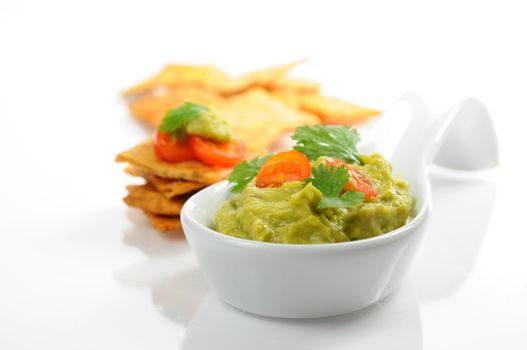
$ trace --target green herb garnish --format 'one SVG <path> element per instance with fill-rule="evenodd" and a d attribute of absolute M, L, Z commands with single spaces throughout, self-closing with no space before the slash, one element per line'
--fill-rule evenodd
<path fill-rule="evenodd" d="M 175 109 L 168 110 L 166 114 L 159 127 L 159 131 L 176 135 L 176 134 L 180 134 L 183 129 L 192 121 L 197 118 L 204 113 L 205 113 L 211 110 L 208 107 L 198 104 L 190 102 L 186 102 Z"/>
<path fill-rule="evenodd" d="M 316 208 L 321 209 L 330 207 L 341 208 L 355 208 L 363 202 L 364 196 L 362 192 L 348 191 L 341 195 L 340 194 L 349 180 L 350 175 L 347 169 L 343 167 L 328 166 L 325 164 L 321 164 L 317 167 L 312 168 L 312 178 L 305 179 L 305 183 L 311 183 L 322 192 L 323 197 Z"/>
<path fill-rule="evenodd" d="M 249 161 L 245 160 L 234 167 L 232 171 L 230 176 L 228 177 L 228 181 L 236 185 L 232 188 L 232 192 L 239 192 L 243 190 L 246 186 L 252 179 L 256 177 L 259 171 L 263 165 L 272 155 L 270 154 L 260 158 L 256 157 Z"/>
<path fill-rule="evenodd" d="M 356 129 L 346 126 L 328 126 L 316 125 L 314 126 L 303 126 L 296 129 L 292 137 L 296 142 L 294 149 L 304 154 L 311 160 L 315 160 L 321 156 L 330 157 L 357 164 L 361 164 L 356 145 L 360 140 L 360 136 Z"/>

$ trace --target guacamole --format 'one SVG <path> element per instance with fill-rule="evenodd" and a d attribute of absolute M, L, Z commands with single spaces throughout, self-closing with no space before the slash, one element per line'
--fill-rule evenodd
<path fill-rule="evenodd" d="M 228 123 L 216 113 L 213 109 L 209 109 L 209 111 L 203 113 L 197 118 L 191 121 L 186 127 L 186 131 L 188 134 L 192 134 L 216 141 L 223 142 L 227 142 L 232 138 L 232 134 L 231 129 Z"/>
<path fill-rule="evenodd" d="M 306 184 L 299 181 L 287 182 L 277 188 L 258 188 L 253 179 L 240 194 L 236 194 L 217 211 L 215 219 L 217 230 L 224 234 L 246 239 L 277 243 L 301 244 L 332 243 L 363 239 L 383 234 L 403 226 L 414 216 L 415 199 L 408 194 L 408 184 L 398 178 L 392 177 L 392 167 L 380 154 L 360 155 L 362 165 L 353 165 L 377 186 L 378 194 L 376 198 L 365 201 L 355 208 L 330 208 L 318 209 L 317 206 L 322 198 L 322 193 L 311 183 Z"/>

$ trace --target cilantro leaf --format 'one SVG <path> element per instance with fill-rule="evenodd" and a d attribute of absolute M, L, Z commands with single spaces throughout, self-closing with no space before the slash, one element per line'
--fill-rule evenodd
<path fill-rule="evenodd" d="M 263 164 L 273 155 L 269 154 L 261 158 L 256 157 L 249 161 L 245 160 L 237 165 L 232 171 L 230 176 L 228 177 L 228 181 L 236 185 L 232 188 L 232 192 L 239 192 L 243 190 L 250 181 L 255 178 Z"/>
<path fill-rule="evenodd" d="M 357 164 L 361 164 L 356 145 L 360 140 L 360 136 L 357 130 L 348 126 L 331 126 L 315 125 L 313 126 L 303 126 L 296 129 L 292 137 L 296 142 L 294 149 L 304 154 L 311 160 L 315 160 L 321 156 L 326 156 Z"/>
<path fill-rule="evenodd" d="M 168 110 L 165 115 L 165 116 L 160 125 L 159 130 L 163 132 L 174 134 L 178 133 L 184 128 L 193 120 L 197 118 L 204 113 L 209 111 L 209 108 L 205 106 L 187 101 L 175 109 Z"/>
<path fill-rule="evenodd" d="M 320 190 L 323 195 L 323 197 L 316 208 L 320 209 L 332 207 L 339 208 L 355 208 L 363 202 L 364 197 L 363 193 L 354 191 L 348 191 L 341 195 L 340 194 L 349 180 L 349 173 L 347 169 L 343 167 L 328 166 L 324 164 L 320 164 L 319 166 L 312 169 L 312 177 L 305 180 L 306 183 L 312 183 L 316 188 Z"/>
<path fill-rule="evenodd" d="M 317 207 L 320 209 L 331 207 L 340 208 L 355 208 L 363 202 L 364 197 L 363 193 L 354 191 L 345 192 L 345 193 L 339 197 L 324 197 L 319 203 Z"/>
<path fill-rule="evenodd" d="M 320 190 L 325 197 L 338 197 L 338 196 L 348 181 L 349 177 L 349 174 L 346 168 L 333 166 L 329 167 L 324 164 L 320 164 L 319 166 L 312 169 L 312 177 L 305 179 L 305 182 L 312 182 L 314 186 Z"/>

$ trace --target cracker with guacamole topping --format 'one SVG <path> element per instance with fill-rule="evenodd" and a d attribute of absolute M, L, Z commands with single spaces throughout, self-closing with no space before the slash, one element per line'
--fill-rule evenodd
<path fill-rule="evenodd" d="M 172 199 L 168 199 L 155 189 L 152 184 L 148 184 L 142 185 L 133 185 L 127 186 L 128 194 L 123 200 L 129 206 L 142 209 L 142 210 L 161 215 L 178 215 L 181 211 L 183 205 L 187 197 L 180 197 Z"/>
<path fill-rule="evenodd" d="M 179 216 L 172 216 L 160 215 L 149 212 L 145 212 L 145 213 L 151 224 L 153 228 L 164 233 L 177 232 L 181 230 L 182 225 Z"/>
<path fill-rule="evenodd" d="M 192 181 L 180 180 L 176 180 L 163 178 L 153 174 L 137 166 L 131 166 L 126 168 L 125 167 L 125 172 L 133 176 L 142 177 L 154 186 L 157 191 L 158 191 L 166 197 L 171 199 L 179 195 L 189 193 L 198 190 L 207 186 L 207 184 Z"/>
<path fill-rule="evenodd" d="M 175 163 L 166 162 L 158 158 L 155 153 L 152 140 L 149 140 L 117 155 L 116 162 L 127 162 L 133 165 L 138 166 L 147 171 L 162 178 L 184 180 L 203 183 L 204 184 L 212 184 L 220 181 L 226 178 L 232 169 L 213 167 L 209 166 L 197 161 L 190 161 Z"/>

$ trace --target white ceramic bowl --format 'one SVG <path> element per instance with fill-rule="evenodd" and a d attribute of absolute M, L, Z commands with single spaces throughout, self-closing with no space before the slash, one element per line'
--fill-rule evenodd
<path fill-rule="evenodd" d="M 184 231 L 191 248 L 212 288 L 220 299 L 235 307 L 260 315 L 290 318 L 303 318 L 322 317 L 348 313 L 365 307 L 388 295 L 398 287 L 415 254 L 418 242 L 424 231 L 428 216 L 428 207 L 422 208 L 416 218 L 402 228 L 380 236 L 363 240 L 334 244 L 300 245 L 281 244 L 251 241 L 228 236 L 211 229 L 215 212 L 230 195 L 230 185 L 224 181 L 200 191 L 186 202 L 181 214 Z"/>
<path fill-rule="evenodd" d="M 347 313 L 363 308 L 390 294 L 398 287 L 410 266 L 426 226 L 431 208 L 430 188 L 425 169 L 444 141 L 448 127 L 461 114 L 474 114 L 482 117 L 474 121 L 490 123 L 490 116 L 478 101 L 468 100 L 457 106 L 449 113 L 432 116 L 418 97 L 410 93 L 402 97 L 383 117 L 370 133 L 375 142 L 365 140 L 364 146 L 368 152 L 380 152 L 389 158 L 395 169 L 410 185 L 410 193 L 417 198 L 417 216 L 406 225 L 394 231 L 372 238 L 344 243 L 305 245 L 277 244 L 246 240 L 224 235 L 214 230 L 214 216 L 218 208 L 231 196 L 230 185 L 225 181 L 206 188 L 191 197 L 184 205 L 181 216 L 184 231 L 188 241 L 212 288 L 219 297 L 232 306 L 260 315 L 289 318 L 309 318 L 330 316 Z M 474 137 L 474 143 L 491 144 L 495 149 L 495 140 L 485 135 L 480 138 Z M 496 160 L 488 158 L 483 164 L 495 164 Z"/>

